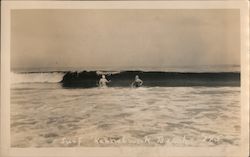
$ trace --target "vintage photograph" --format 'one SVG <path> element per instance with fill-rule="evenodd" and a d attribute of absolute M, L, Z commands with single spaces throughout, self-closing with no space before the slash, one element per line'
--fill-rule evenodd
<path fill-rule="evenodd" d="M 10 113 L 11 147 L 19 148 L 40 147 L 88 147 L 153 146 L 191 147 L 239 146 L 241 137 L 241 119 L 240 108 L 241 82 L 240 9 L 234 9 L 12 9 L 11 14 L 10 66 L 11 70 Z"/>

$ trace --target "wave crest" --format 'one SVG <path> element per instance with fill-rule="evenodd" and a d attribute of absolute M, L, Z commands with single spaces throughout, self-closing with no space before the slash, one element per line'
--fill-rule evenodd
<path fill-rule="evenodd" d="M 14 83 L 57 83 L 61 81 L 64 75 L 64 73 L 56 72 L 45 72 L 43 73 L 11 73 L 11 82 Z"/>
<path fill-rule="evenodd" d="M 135 76 L 137 75 L 144 81 L 143 86 L 149 87 L 154 86 L 216 86 L 240 86 L 240 73 L 231 72 L 211 73 L 189 73 L 171 72 L 133 71 L 91 71 L 73 72 L 69 71 L 67 72 L 39 72 L 17 73 L 11 73 L 11 82 L 14 83 L 61 83 L 63 87 L 81 87 L 97 87 L 100 78 L 102 74 L 106 75 L 106 78 L 112 82 L 108 83 L 109 87 L 129 87 L 134 80 Z"/>

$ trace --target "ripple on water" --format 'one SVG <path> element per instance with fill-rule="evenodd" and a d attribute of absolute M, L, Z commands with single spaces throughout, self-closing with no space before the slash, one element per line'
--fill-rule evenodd
<path fill-rule="evenodd" d="M 236 87 L 219 88 L 207 87 L 197 87 L 193 88 L 183 87 L 158 87 L 134 89 L 120 88 L 105 89 L 101 90 L 96 88 L 88 89 L 65 89 L 59 86 L 53 87 L 53 91 L 49 90 L 41 84 L 35 84 L 34 89 L 30 83 L 28 88 L 26 84 L 18 86 L 18 89 L 14 88 L 11 89 L 11 135 L 12 137 L 11 146 L 18 147 L 41 147 L 60 146 L 69 147 L 77 145 L 65 145 L 61 143 L 61 138 L 65 137 L 80 136 L 83 140 L 81 146 L 99 147 L 99 144 L 93 141 L 93 137 L 112 137 L 117 136 L 122 137 L 126 136 L 131 137 L 136 140 L 141 140 L 146 136 L 150 136 L 154 137 L 161 136 L 167 137 L 171 139 L 175 136 L 180 137 L 185 136 L 192 140 L 188 146 L 211 146 L 211 144 L 202 141 L 201 135 L 210 136 L 221 137 L 220 141 L 216 143 L 212 143 L 212 146 L 235 145 L 240 144 L 240 88 Z M 175 146 L 182 146 L 178 142 Z M 128 144 L 122 144 L 125 146 L 131 146 Z M 41 89 L 45 88 L 47 90 L 37 90 Z M 141 146 L 146 145 L 142 143 Z"/>

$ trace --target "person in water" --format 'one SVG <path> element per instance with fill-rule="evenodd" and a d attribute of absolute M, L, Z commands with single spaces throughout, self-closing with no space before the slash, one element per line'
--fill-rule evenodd
<path fill-rule="evenodd" d="M 99 87 L 107 87 L 107 83 L 111 82 L 109 81 L 105 78 L 105 75 L 102 75 L 102 77 L 99 81 Z"/>
<path fill-rule="evenodd" d="M 142 86 L 143 82 L 139 77 L 140 76 L 136 75 L 135 78 L 134 82 L 132 83 L 132 87 L 138 87 Z"/>

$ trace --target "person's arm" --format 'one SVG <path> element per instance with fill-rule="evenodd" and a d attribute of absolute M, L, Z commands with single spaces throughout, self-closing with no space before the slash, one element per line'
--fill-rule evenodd
<path fill-rule="evenodd" d="M 108 83 L 111 81 L 106 79 L 105 82 Z"/>
<path fill-rule="evenodd" d="M 134 80 L 131 84 L 131 87 L 135 87 L 134 86 L 135 81 Z"/>
<path fill-rule="evenodd" d="M 144 81 L 140 80 L 140 86 L 144 83 L 142 82 Z"/>

